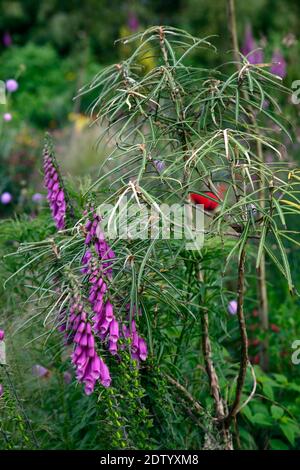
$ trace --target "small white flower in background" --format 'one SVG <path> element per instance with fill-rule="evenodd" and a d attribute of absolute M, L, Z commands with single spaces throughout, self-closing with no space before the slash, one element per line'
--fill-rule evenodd
<path fill-rule="evenodd" d="M 8 122 L 12 120 L 12 116 L 11 113 L 4 113 L 3 118 L 4 121 Z"/>
<path fill-rule="evenodd" d="M 5 205 L 9 204 L 12 200 L 12 195 L 8 192 L 4 192 L 3 194 L 2 192 L 0 199 L 2 204 Z"/>
<path fill-rule="evenodd" d="M 231 300 L 228 305 L 228 310 L 229 314 L 234 315 L 237 313 L 238 305 L 237 301 L 235 300 Z"/>
<path fill-rule="evenodd" d="M 6 88 L 8 92 L 12 93 L 16 91 L 19 87 L 18 82 L 14 79 L 10 79 L 6 81 Z"/>

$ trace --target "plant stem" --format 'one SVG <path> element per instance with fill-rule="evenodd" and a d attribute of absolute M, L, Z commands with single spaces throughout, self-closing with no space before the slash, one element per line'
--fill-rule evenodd
<path fill-rule="evenodd" d="M 221 427 L 221 431 L 223 436 L 224 448 L 227 450 L 233 450 L 232 443 L 232 438 L 228 428 L 224 424 L 225 411 L 220 388 L 218 376 L 216 372 L 212 358 L 212 353 L 211 344 L 209 336 L 209 324 L 208 311 L 205 309 L 201 315 L 202 333 L 202 351 L 203 353 L 206 371 L 209 379 L 211 394 L 213 398 L 215 403 L 216 413 L 217 420 Z"/>
<path fill-rule="evenodd" d="M 204 360 L 206 372 L 208 376 L 210 387 L 211 394 L 213 398 L 215 403 L 217 423 L 221 426 L 221 431 L 223 436 L 224 448 L 227 450 L 232 450 L 232 439 L 231 435 L 229 431 L 226 427 L 224 423 L 224 418 L 226 413 L 221 393 L 218 376 L 216 371 L 214 365 L 212 357 L 212 350 L 211 343 L 209 335 L 209 323 L 208 310 L 203 308 L 200 314 L 201 318 L 202 334 L 201 341 Z M 201 272 L 198 264 L 197 269 L 198 279 Z M 202 304 L 205 304 L 204 300 Z"/>
<path fill-rule="evenodd" d="M 239 374 L 238 376 L 235 397 L 234 401 L 227 416 L 225 420 L 225 425 L 228 429 L 232 420 L 237 414 L 239 411 L 240 404 L 243 388 L 245 381 L 248 363 L 249 362 L 248 353 L 248 343 L 247 332 L 243 308 L 244 304 L 245 271 L 246 251 L 245 245 L 240 256 L 238 271 L 238 284 L 237 289 L 238 299 L 237 314 L 241 339 L 241 353 Z"/>
<path fill-rule="evenodd" d="M 268 301 L 266 279 L 266 273 L 265 254 L 263 253 L 261 257 L 260 264 L 257 271 L 258 285 L 259 311 L 259 315 L 262 328 L 265 333 L 268 331 L 268 326 L 269 322 L 268 317 Z M 234 58 L 237 62 L 237 69 L 240 70 L 241 66 L 238 43 L 236 26 L 235 5 L 235 0 L 227 0 L 228 10 L 228 25 L 231 37 Z M 259 189 L 258 194 L 260 207 L 264 210 L 265 204 L 265 177 L 262 170 L 259 173 L 259 183 L 258 181 Z M 267 371 L 269 362 L 268 353 L 268 340 L 265 338 L 262 345 L 261 355 L 263 368 Z M 249 108 L 249 118 L 258 137 L 260 137 L 260 132 L 256 122 L 255 116 L 251 105 Z M 258 159 L 262 164 L 264 160 L 262 145 L 260 139 L 256 139 L 256 151 Z M 249 101 L 248 92 L 244 90 L 242 92 L 248 102 Z"/>
<path fill-rule="evenodd" d="M 19 409 L 22 414 L 30 432 L 32 436 L 36 449 L 38 449 L 39 445 L 29 419 L 22 404 L 20 400 L 16 389 L 11 379 L 9 370 L 7 365 L 3 365 L 5 374 L 6 374 L 7 380 L 12 391 Z"/>
<path fill-rule="evenodd" d="M 235 8 L 235 4 L 234 0 L 228 0 L 227 4 L 228 10 L 228 19 L 229 29 L 231 37 L 231 43 L 232 41 L 234 60 L 235 58 L 237 68 L 239 69 L 241 68 L 241 64 L 240 60 L 238 43 L 237 34 L 236 23 Z"/>

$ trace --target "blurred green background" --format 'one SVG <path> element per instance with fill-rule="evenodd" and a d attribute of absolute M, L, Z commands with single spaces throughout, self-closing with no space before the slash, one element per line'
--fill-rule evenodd
<path fill-rule="evenodd" d="M 119 1 L 115 0 L 59 1 L 25 1 L 0 1 L 0 53 L 1 59 L 0 80 L 16 79 L 18 84 L 18 90 L 9 94 L 7 105 L 0 108 L 0 124 L 2 129 L 0 141 L 0 195 L 7 191 L 13 196 L 10 203 L 0 204 L 0 215 L 6 215 L 18 210 L 18 205 L 24 207 L 36 191 L 40 191 L 39 178 L 36 173 L 40 167 L 40 151 L 43 131 L 50 130 L 59 138 L 58 154 L 69 171 L 83 173 L 98 161 L 91 143 L 98 133 L 88 128 L 89 121 L 85 116 L 92 97 L 73 100 L 79 88 L 92 78 L 103 66 L 126 58 L 131 49 L 114 43 L 118 39 L 155 24 L 167 24 L 186 29 L 192 34 L 202 37 L 213 36 L 211 40 L 219 50 L 219 54 L 206 53 L 195 55 L 193 60 L 199 65 L 220 66 L 222 61 L 227 62 L 231 60 L 231 47 L 226 18 L 226 0 L 212 2 L 208 0 L 143 0 Z M 265 61 L 270 62 L 275 49 L 280 52 L 287 64 L 287 73 L 283 83 L 290 88 L 293 81 L 299 78 L 299 46 L 298 33 L 300 25 L 300 3 L 296 0 L 254 0 L 250 2 L 236 1 L 239 43 L 242 48 L 247 28 L 251 28 L 256 45 L 263 49 Z M 300 108 L 283 102 L 286 107 L 285 117 L 297 124 Z M 300 131 L 296 133 L 294 148 L 298 152 L 297 135 Z M 4 116 L 8 112 L 10 117 L 8 122 Z M 92 133 L 92 138 L 84 136 Z M 86 145 L 81 143 L 86 139 Z"/>

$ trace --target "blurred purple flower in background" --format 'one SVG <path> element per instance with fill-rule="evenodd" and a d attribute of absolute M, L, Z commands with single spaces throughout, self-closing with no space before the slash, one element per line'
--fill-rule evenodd
<path fill-rule="evenodd" d="M 0 329 L 0 341 L 3 341 L 5 336 L 4 330 Z"/>
<path fill-rule="evenodd" d="M 231 315 L 235 315 L 237 313 L 238 305 L 237 301 L 235 300 L 231 300 L 228 305 L 228 311 Z"/>
<path fill-rule="evenodd" d="M 156 169 L 159 173 L 163 172 L 165 168 L 165 163 L 163 161 L 159 160 L 154 160 L 153 162 Z"/>
<path fill-rule="evenodd" d="M 33 193 L 32 200 L 32 201 L 38 203 L 42 201 L 43 199 L 43 195 L 40 193 L 35 193 L 34 195 Z"/>
<path fill-rule="evenodd" d="M 32 374 L 36 377 L 46 378 L 50 376 L 50 371 L 42 365 L 37 364 L 32 367 Z"/>
<path fill-rule="evenodd" d="M 2 396 L 4 392 L 3 387 L 2 383 L 1 385 L 0 383 L 0 398 Z"/>
<path fill-rule="evenodd" d="M 128 23 L 127 23 L 130 30 L 134 32 L 134 31 L 138 30 L 139 26 L 139 21 L 135 13 L 131 12 L 128 15 Z"/>
<path fill-rule="evenodd" d="M 263 52 L 261 49 L 257 49 L 257 46 L 253 36 L 251 25 L 248 24 L 246 28 L 245 34 L 244 41 L 241 51 L 242 51 L 243 55 L 247 56 L 248 61 L 252 64 L 257 64 L 263 62 Z"/>
<path fill-rule="evenodd" d="M 3 117 L 4 121 L 8 122 L 12 120 L 12 115 L 9 113 L 4 113 Z"/>
<path fill-rule="evenodd" d="M 12 200 L 12 196 L 9 192 L 5 192 L 1 194 L 1 202 L 4 206 L 5 205 L 9 204 Z"/>
<path fill-rule="evenodd" d="M 272 59 L 272 66 L 270 70 L 271 73 L 283 79 L 286 75 L 286 62 L 283 56 L 280 51 L 276 49 L 273 54 Z"/>
<path fill-rule="evenodd" d="M 70 384 L 72 380 L 72 376 L 71 372 L 67 371 L 65 371 L 63 375 L 64 380 L 65 384 L 69 385 Z"/>
<path fill-rule="evenodd" d="M 11 93 L 16 91 L 17 90 L 19 86 L 17 81 L 14 79 L 10 79 L 6 81 L 6 87 L 7 91 Z"/>
<path fill-rule="evenodd" d="M 8 47 L 12 45 L 12 40 L 11 36 L 9 32 L 4 32 L 2 39 L 3 45 L 6 47 Z"/>

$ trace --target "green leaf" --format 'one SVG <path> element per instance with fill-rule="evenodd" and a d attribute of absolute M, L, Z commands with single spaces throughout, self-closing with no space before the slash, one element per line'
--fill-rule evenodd
<path fill-rule="evenodd" d="M 264 383 L 263 386 L 263 392 L 265 396 L 271 400 L 274 400 L 274 394 L 272 386 L 268 383 Z"/>
<path fill-rule="evenodd" d="M 253 416 L 250 408 L 248 407 L 250 406 L 244 406 L 246 407 L 242 408 L 241 413 L 243 416 L 244 414 L 246 418 L 251 422 L 253 422 Z"/>
<path fill-rule="evenodd" d="M 280 407 L 275 405 L 272 405 L 271 408 L 271 412 L 272 416 L 275 420 L 279 420 L 283 415 L 284 414 L 284 410 Z"/>
<path fill-rule="evenodd" d="M 271 450 L 289 450 L 289 448 L 285 443 L 278 439 L 271 439 L 270 442 L 270 446 Z"/>
<path fill-rule="evenodd" d="M 263 426 L 269 427 L 273 426 L 273 422 L 270 417 L 269 415 L 260 413 L 258 413 L 254 415 L 253 419 L 253 423 L 257 424 L 259 426 L 265 427 Z"/>
<path fill-rule="evenodd" d="M 280 427 L 284 435 L 293 447 L 295 443 L 295 428 L 288 423 L 286 424 L 280 424 Z"/>

